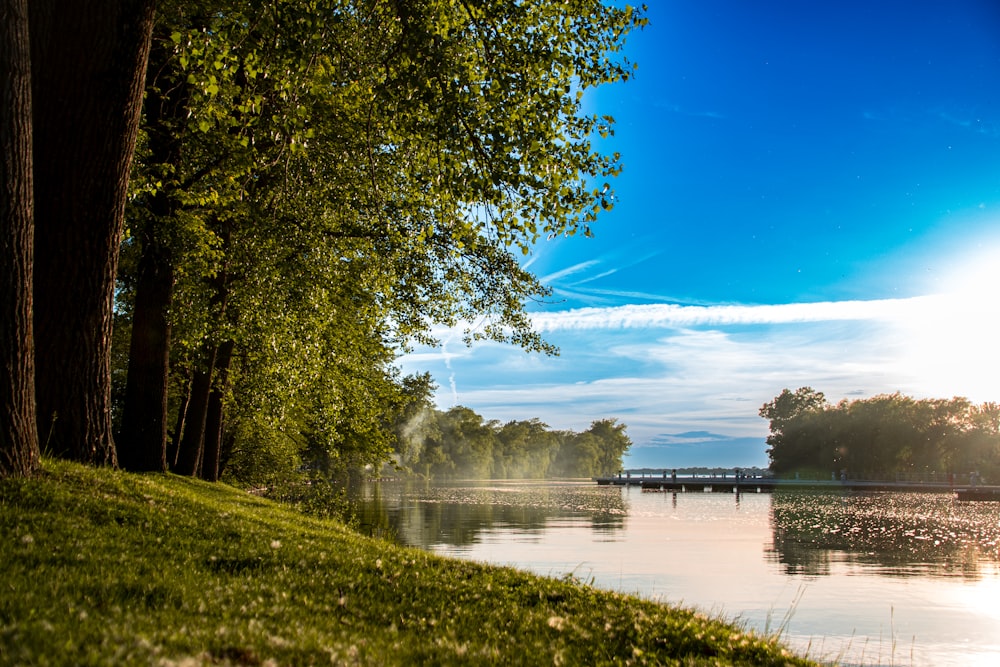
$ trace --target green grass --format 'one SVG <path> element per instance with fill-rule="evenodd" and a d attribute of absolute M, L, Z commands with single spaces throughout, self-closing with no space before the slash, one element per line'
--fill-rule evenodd
<path fill-rule="evenodd" d="M 289 508 L 228 487 L 169 475 L 137 475 L 46 460 L 43 474 L 30 480 L 0 480 L 0 665 L 108 665 L 551 664 L 810 665 L 775 642 L 693 612 L 561 580 L 538 577 L 520 571 L 447 559 L 357 535 L 337 522 L 309 518 Z"/>

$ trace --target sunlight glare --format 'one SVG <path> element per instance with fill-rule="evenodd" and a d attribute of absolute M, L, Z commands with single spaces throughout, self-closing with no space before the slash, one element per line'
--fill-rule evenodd
<path fill-rule="evenodd" d="M 928 306 L 901 323 L 902 346 L 904 351 L 902 373 L 913 378 L 913 390 L 920 394 L 937 397 L 965 396 L 974 401 L 1000 400 L 1000 347 L 995 343 L 1000 317 L 1000 244 L 985 250 L 957 258 L 934 298 L 927 301 Z"/>

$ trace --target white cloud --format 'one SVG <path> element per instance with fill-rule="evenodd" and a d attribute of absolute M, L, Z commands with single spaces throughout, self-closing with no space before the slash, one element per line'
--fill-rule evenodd
<path fill-rule="evenodd" d="M 763 464 L 767 424 L 756 412 L 783 389 L 809 385 L 835 400 L 897 391 L 922 397 L 966 395 L 977 401 L 1000 399 L 994 380 L 1000 373 L 1000 353 L 992 343 L 996 313 L 987 309 L 981 298 L 957 299 L 954 294 L 891 300 L 830 302 L 759 306 L 737 305 L 702 306 L 638 305 L 582 309 L 532 315 L 538 329 L 563 350 L 559 358 L 540 357 L 493 343 L 481 343 L 437 360 L 427 354 L 403 358 L 405 371 L 428 370 L 449 384 L 438 397 L 442 408 L 454 403 L 469 406 L 490 420 L 539 418 L 554 428 L 585 429 L 594 418 L 615 417 L 626 423 L 636 447 L 662 442 L 665 434 L 707 431 L 730 438 L 744 457 L 748 441 L 759 440 L 758 459 L 740 463 Z M 722 456 L 717 446 L 712 456 Z"/>
<path fill-rule="evenodd" d="M 916 297 L 907 299 L 802 303 L 774 305 L 739 305 L 685 306 L 670 304 L 628 305 L 607 308 L 584 308 L 554 313 L 532 314 L 533 323 L 541 331 L 554 331 L 562 329 L 600 329 L 634 327 L 653 328 L 713 325 L 762 324 L 856 320 L 882 320 L 895 319 L 932 306 L 939 297 Z"/>

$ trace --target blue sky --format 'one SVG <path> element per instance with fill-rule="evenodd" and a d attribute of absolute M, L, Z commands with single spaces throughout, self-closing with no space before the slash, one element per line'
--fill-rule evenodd
<path fill-rule="evenodd" d="M 430 371 L 438 384 L 438 406 L 466 405 L 491 420 L 540 418 L 554 428 L 585 429 L 594 418 L 618 417 L 634 442 L 627 466 L 766 465 L 766 425 L 756 411 L 783 389 L 809 385 L 835 400 L 898 391 L 920 397 L 967 396 L 976 401 L 1000 401 L 1000 352 L 996 334 L 1000 313 L 1000 3 L 984 0 L 925 2 L 744 2 L 712 0 L 651 1 L 649 27 L 629 38 L 626 55 L 640 65 L 633 81 L 591 93 L 588 111 L 611 115 L 618 121 L 608 149 L 622 152 L 626 170 L 613 183 L 618 203 L 594 228 L 596 239 L 570 238 L 540 243 L 525 263 L 556 291 L 551 301 L 530 306 L 536 325 L 562 352 L 552 359 L 491 343 L 465 347 L 458 332 L 441 331 L 442 347 L 418 350 L 400 360 L 405 372 Z"/>

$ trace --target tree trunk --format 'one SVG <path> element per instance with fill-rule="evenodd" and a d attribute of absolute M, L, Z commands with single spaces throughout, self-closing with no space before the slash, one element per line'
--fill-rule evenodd
<path fill-rule="evenodd" d="M 221 478 L 232 457 L 236 442 L 236 431 L 231 420 L 229 421 L 224 420 L 222 431 L 222 443 L 220 453 L 219 478 Z"/>
<path fill-rule="evenodd" d="M 200 476 L 204 459 L 210 395 L 212 391 L 214 372 L 220 353 L 220 345 L 216 343 L 206 343 L 203 358 L 205 362 L 203 367 L 195 368 L 182 438 L 179 444 L 178 463 L 175 470 L 178 474 Z M 212 291 L 210 307 L 213 312 L 217 312 L 220 325 L 225 321 L 228 299 L 228 273 L 224 267 L 216 276 L 209 281 L 209 287 Z M 223 252 L 228 252 L 231 235 L 230 222 L 224 222 L 219 233 Z M 215 460 L 213 464 L 217 469 L 218 461 L 218 454 L 214 452 Z M 226 353 L 228 358 L 232 352 L 231 347 Z M 229 360 L 224 364 L 228 371 Z"/>
<path fill-rule="evenodd" d="M 183 434 L 178 446 L 178 459 L 174 471 L 179 475 L 198 476 L 202 464 L 209 396 L 211 391 L 212 377 L 218 346 L 211 345 L 206 354 L 206 362 L 203 369 L 196 369 L 194 372 L 184 425 Z"/>
<path fill-rule="evenodd" d="M 192 377 L 189 369 L 184 369 L 184 387 L 182 392 L 172 437 L 168 443 L 167 452 L 168 468 L 175 471 L 178 463 L 179 445 L 183 436 L 184 427 L 186 423 L 187 411 L 191 396 L 192 384 Z"/>
<path fill-rule="evenodd" d="M 229 340 L 222 343 L 219 347 L 215 367 L 215 380 L 208 399 L 203 461 L 201 476 L 205 480 L 214 482 L 218 481 L 221 470 L 220 466 L 222 446 L 224 396 L 227 388 L 228 374 L 234 347 L 233 341 Z"/>
<path fill-rule="evenodd" d="M 138 471 L 167 469 L 167 435 L 170 340 L 171 330 L 168 316 L 174 287 L 173 255 L 167 230 L 175 211 L 173 192 L 176 185 L 170 180 L 144 203 L 149 213 L 139 224 L 140 257 L 134 295 L 131 342 L 121 431 L 117 439 L 119 461 L 123 468 Z M 178 133 L 187 112 L 190 86 L 159 78 L 171 56 L 173 43 L 162 35 L 153 41 L 149 61 L 149 79 L 146 84 L 145 121 L 149 152 L 148 163 L 155 168 L 163 167 L 163 173 L 177 173 L 181 157 L 182 136 Z"/>
<path fill-rule="evenodd" d="M 32 311 L 32 278 L 33 244 L 31 88 L 27 0 L 0 0 L 0 145 L 0 477 L 30 475 L 39 465 L 39 447 L 36 427 Z"/>
<path fill-rule="evenodd" d="M 131 340 L 121 429 L 117 448 L 120 464 L 125 470 L 140 471 L 167 471 L 167 410 L 168 400 L 170 325 L 168 315 L 173 287 L 173 268 L 169 250 L 161 245 L 151 224 L 143 230 L 142 248 L 138 269 L 133 310 Z"/>
<path fill-rule="evenodd" d="M 110 353 L 113 297 L 129 172 L 136 139 L 153 18 L 154 0 L 98 0 L 88 3 L 65 3 L 48 0 L 31 0 L 29 18 L 31 32 L 34 145 L 35 245 L 34 301 L 37 413 L 40 437 L 53 454 L 86 462 L 115 465 L 116 457 L 112 436 L 110 401 Z"/>

